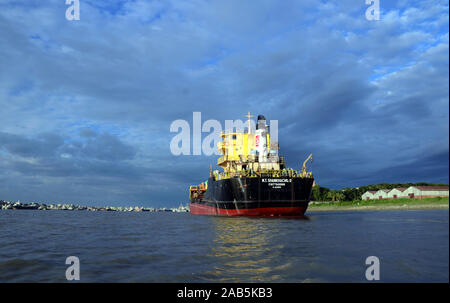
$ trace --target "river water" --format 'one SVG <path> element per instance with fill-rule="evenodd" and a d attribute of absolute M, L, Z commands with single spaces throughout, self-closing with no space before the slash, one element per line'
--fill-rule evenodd
<path fill-rule="evenodd" d="M 375 256 L 380 260 L 380 282 L 449 282 L 449 210 L 352 211 L 334 212 L 308 212 L 305 219 L 296 219 L 194 216 L 188 213 L 148 213 L 65 211 L 0 210 L 0 282 L 66 282 L 67 256 L 77 256 L 80 261 L 80 282 L 366 282 L 366 257 Z"/>

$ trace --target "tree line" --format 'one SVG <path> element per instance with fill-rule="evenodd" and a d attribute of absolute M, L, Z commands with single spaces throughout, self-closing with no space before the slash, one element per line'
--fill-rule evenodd
<path fill-rule="evenodd" d="M 361 200 L 362 195 L 367 191 L 376 191 L 382 189 L 391 189 L 401 187 L 407 188 L 411 186 L 448 186 L 448 184 L 438 184 L 423 182 L 419 182 L 415 183 L 394 183 L 390 184 L 386 183 L 374 184 L 362 186 L 358 188 L 345 188 L 336 190 L 323 187 L 316 185 L 312 188 L 311 201 L 350 201 Z"/>

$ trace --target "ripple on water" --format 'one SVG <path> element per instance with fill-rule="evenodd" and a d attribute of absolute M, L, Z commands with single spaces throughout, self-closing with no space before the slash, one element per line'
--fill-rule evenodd
<path fill-rule="evenodd" d="M 35 278 L 35 274 L 39 274 L 47 268 L 46 264 L 47 263 L 41 260 L 33 259 L 29 260 L 29 259 L 14 258 L 0 262 L 0 281 L 9 282 L 15 282 L 22 281 L 20 282 L 33 281 Z"/>

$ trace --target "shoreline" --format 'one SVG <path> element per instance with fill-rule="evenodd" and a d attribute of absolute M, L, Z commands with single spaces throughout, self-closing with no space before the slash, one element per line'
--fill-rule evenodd
<path fill-rule="evenodd" d="M 308 210 L 313 211 L 326 211 L 367 210 L 426 210 L 449 209 L 449 201 L 448 197 L 438 197 L 434 198 L 412 199 L 392 199 L 374 200 L 356 201 L 334 202 L 311 202 L 309 205 Z"/>
<path fill-rule="evenodd" d="M 422 204 L 410 205 L 404 204 L 402 205 L 378 205 L 380 206 L 372 205 L 350 206 L 309 206 L 308 211 L 326 212 L 339 211 L 351 211 L 358 210 L 356 211 L 378 210 L 382 211 L 383 210 L 430 210 L 445 209 L 449 209 L 449 204 Z"/>
<path fill-rule="evenodd" d="M 190 210 L 185 206 L 181 205 L 175 208 L 159 208 L 136 206 L 122 207 L 102 206 L 104 207 L 94 206 L 86 206 L 74 204 L 67 204 L 55 203 L 51 204 L 31 202 L 32 203 L 21 203 L 20 201 L 14 202 L 0 200 L 0 210 L 28 210 L 51 211 L 55 210 L 72 211 L 104 211 L 127 212 L 187 212 Z"/>
<path fill-rule="evenodd" d="M 333 202 L 323 202 L 313 201 L 309 203 L 307 211 L 320 212 L 345 211 L 360 211 L 405 210 L 440 210 L 449 209 L 449 201 L 448 197 L 439 197 L 435 198 L 411 199 L 394 199 L 355 201 Z M 177 208 L 163 208 L 125 207 L 104 207 L 82 206 L 71 204 L 48 204 L 11 202 L 0 200 L 0 210 L 43 210 L 90 211 L 111 211 L 134 212 L 189 212 L 188 208 L 184 206 L 180 206 Z"/>

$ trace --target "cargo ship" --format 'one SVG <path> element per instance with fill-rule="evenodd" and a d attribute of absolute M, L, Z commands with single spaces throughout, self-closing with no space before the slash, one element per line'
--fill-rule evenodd
<path fill-rule="evenodd" d="M 234 129 L 227 131 L 221 132 L 222 141 L 217 144 L 218 151 L 223 155 L 217 160 L 217 164 L 223 171 L 213 170 L 211 165 L 209 179 L 198 185 L 194 185 L 189 188 L 190 214 L 201 215 L 228 216 L 303 216 L 308 206 L 314 181 L 312 173 L 307 170 L 306 164 L 312 160 L 312 153 L 307 157 L 300 170 L 291 169 L 286 167 L 284 158 L 278 155 L 279 146 L 278 142 L 271 142 L 270 129 L 263 115 L 258 115 L 255 126 L 256 130 L 252 130 L 251 116 L 248 112 L 248 126 L 243 130 Z"/>

